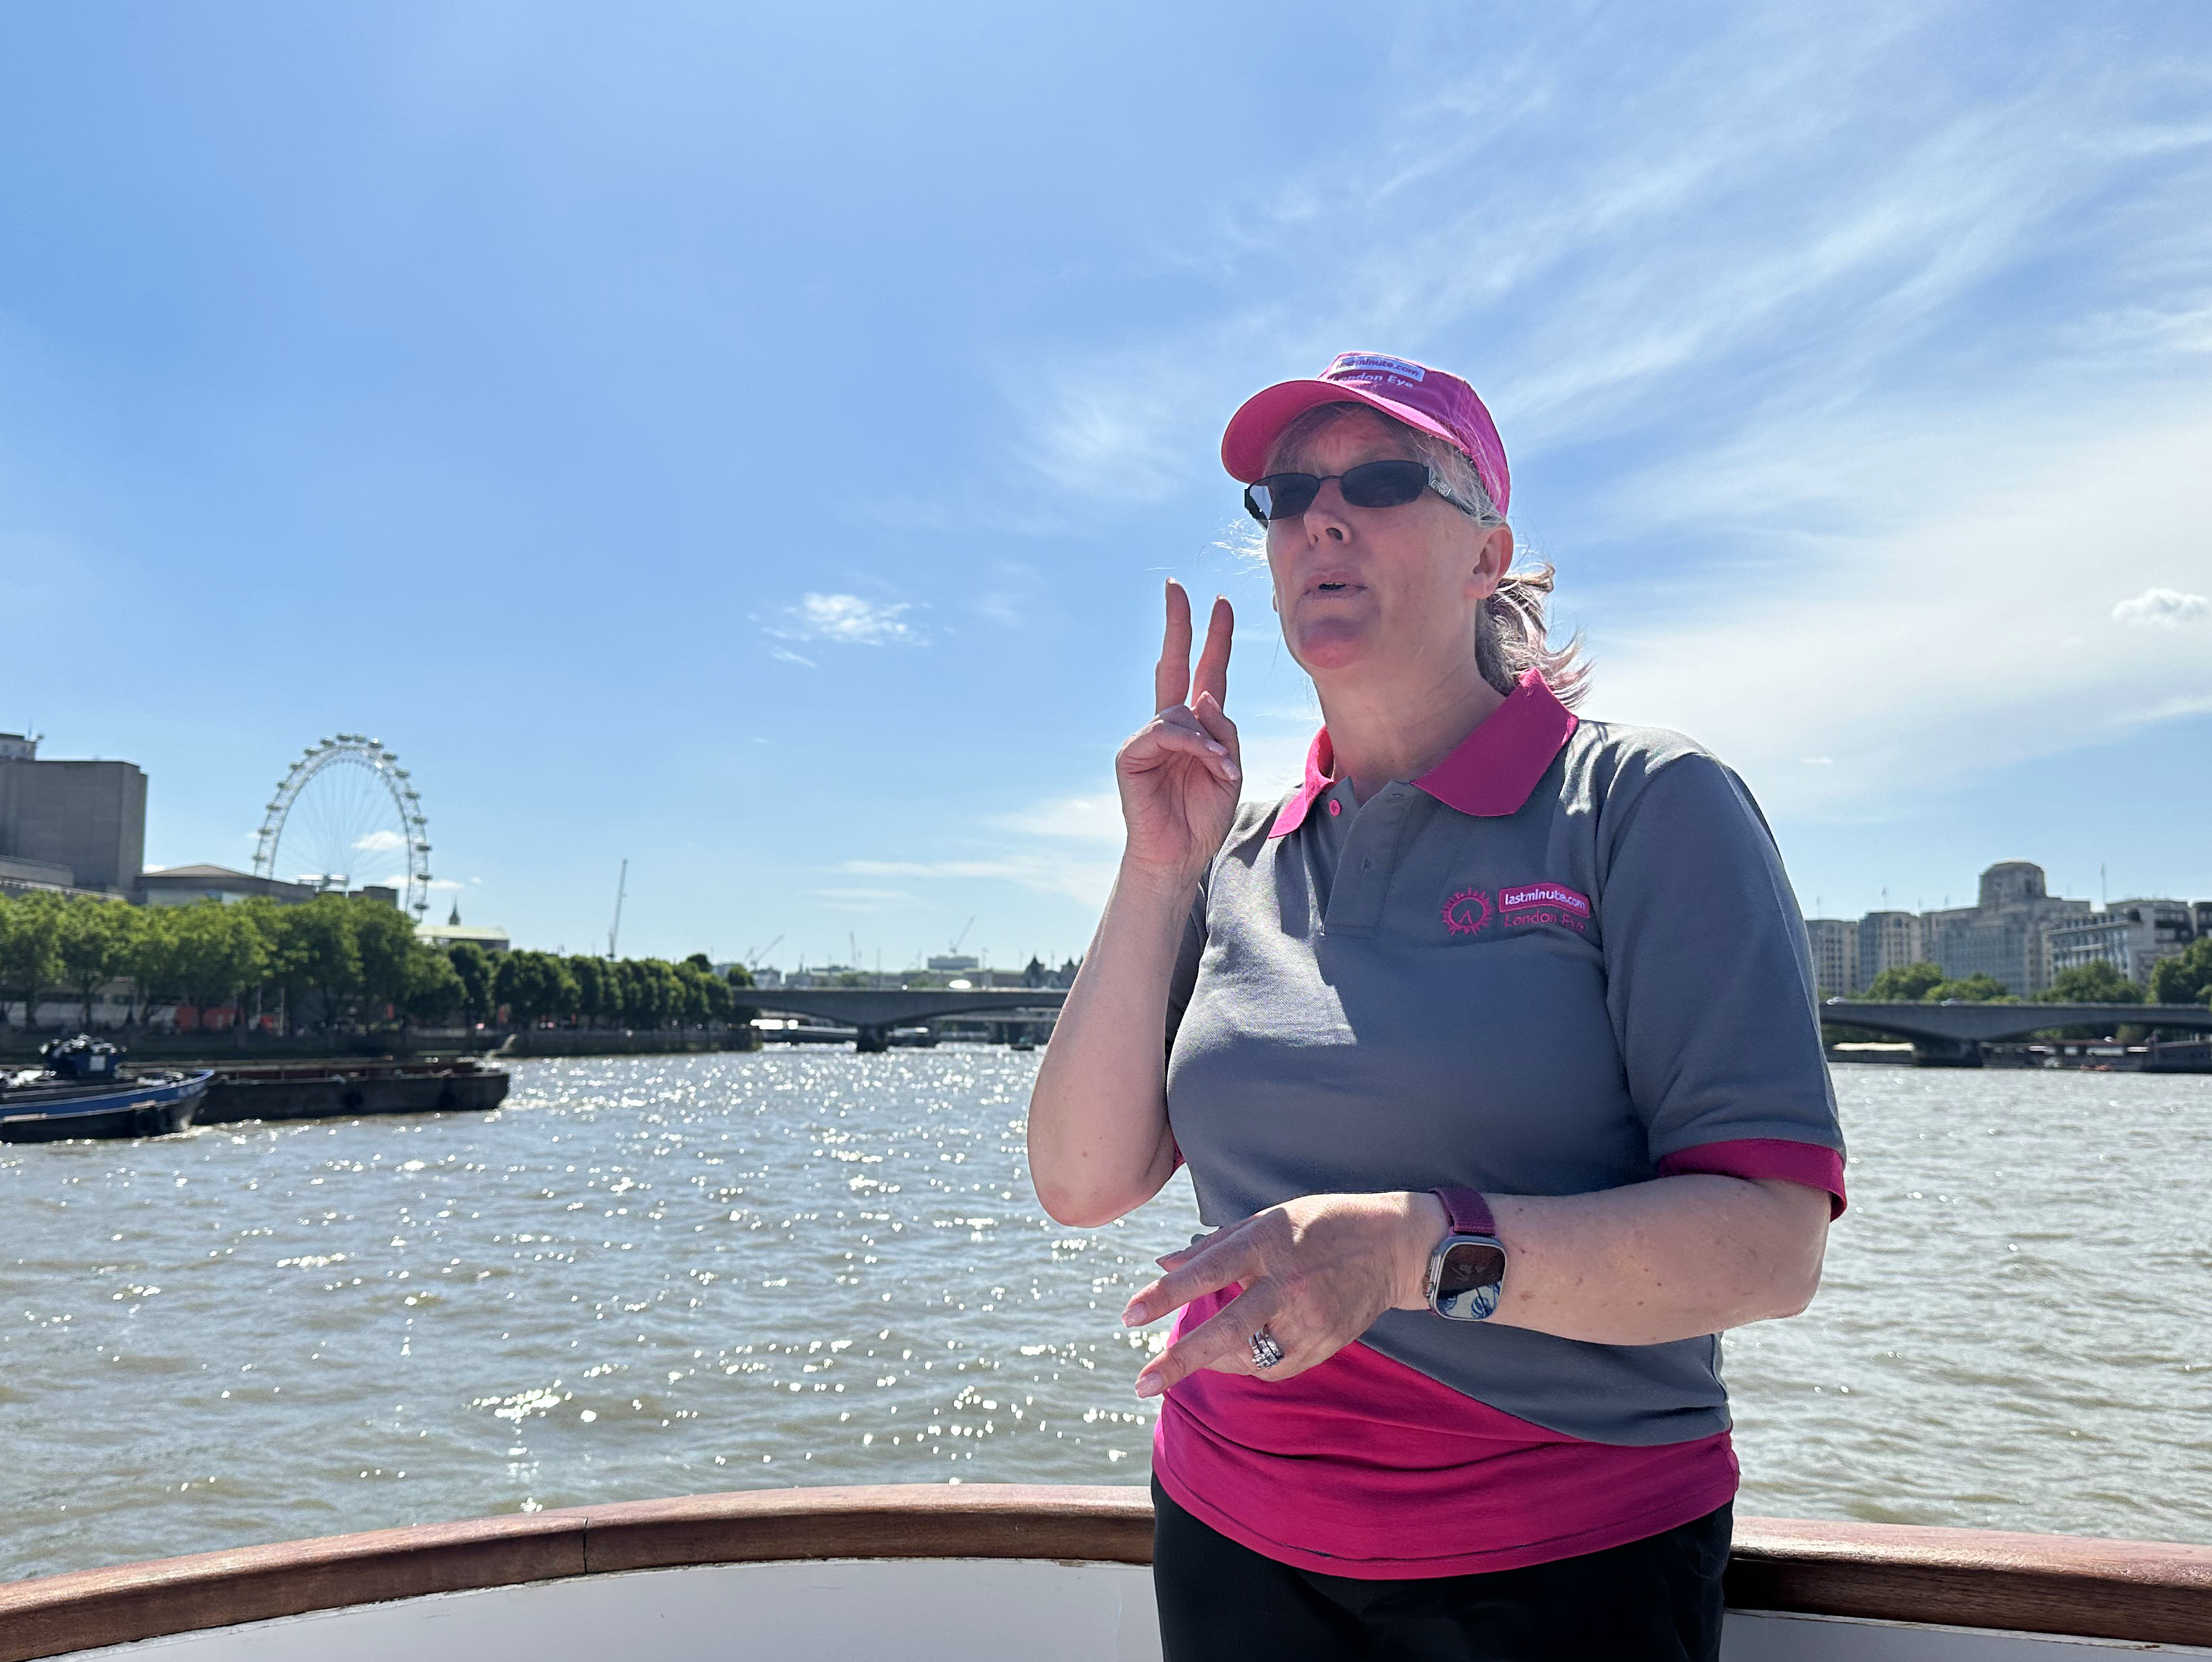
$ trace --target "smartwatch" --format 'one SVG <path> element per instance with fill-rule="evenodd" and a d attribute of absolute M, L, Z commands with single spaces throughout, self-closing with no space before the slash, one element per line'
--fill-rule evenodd
<path fill-rule="evenodd" d="M 1431 1308 L 1447 1319 L 1478 1322 L 1492 1315 L 1498 1305 L 1507 1261 L 1506 1249 L 1495 1234 L 1494 1221 L 1488 1204 L 1479 1192 L 1462 1187 L 1444 1187 L 1432 1190 L 1445 1208 L 1449 1231 L 1432 1251 L 1427 1271 L 1426 1296 Z"/>

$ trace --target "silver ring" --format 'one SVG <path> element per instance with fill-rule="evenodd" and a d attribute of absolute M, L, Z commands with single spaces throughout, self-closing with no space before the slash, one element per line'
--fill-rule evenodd
<path fill-rule="evenodd" d="M 1278 1364 L 1284 1359 L 1285 1352 L 1281 1345 L 1264 1327 L 1250 1335 L 1249 1345 L 1250 1358 L 1254 1367 L 1264 1370 Z"/>

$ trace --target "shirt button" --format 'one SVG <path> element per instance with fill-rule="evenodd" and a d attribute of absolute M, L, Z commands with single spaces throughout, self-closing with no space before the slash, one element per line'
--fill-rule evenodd
<path fill-rule="evenodd" d="M 1340 815 L 1341 810 L 1341 805 L 1340 801 L 1332 798 L 1328 803 L 1328 811 L 1332 817 Z"/>

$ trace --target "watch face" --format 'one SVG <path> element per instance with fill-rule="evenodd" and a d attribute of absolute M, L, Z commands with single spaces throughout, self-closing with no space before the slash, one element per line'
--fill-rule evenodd
<path fill-rule="evenodd" d="M 1462 1239 L 1452 1242 L 1443 1254 L 1433 1305 L 1439 1313 L 1455 1320 L 1481 1320 L 1490 1316 L 1498 1306 L 1505 1265 L 1505 1253 L 1495 1242 Z"/>

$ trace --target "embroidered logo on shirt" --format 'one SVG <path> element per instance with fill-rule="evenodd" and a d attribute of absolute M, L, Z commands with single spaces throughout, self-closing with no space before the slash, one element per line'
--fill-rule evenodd
<path fill-rule="evenodd" d="M 1587 898 L 1576 890 L 1555 883 L 1541 882 L 1500 888 L 1497 904 L 1506 928 L 1557 923 L 1578 933 L 1586 931 L 1592 908 Z"/>
<path fill-rule="evenodd" d="M 1481 889 L 1468 888 L 1455 892 L 1445 903 L 1441 915 L 1449 934 L 1454 935 L 1477 934 L 1492 920 L 1492 910 L 1488 894 Z"/>

